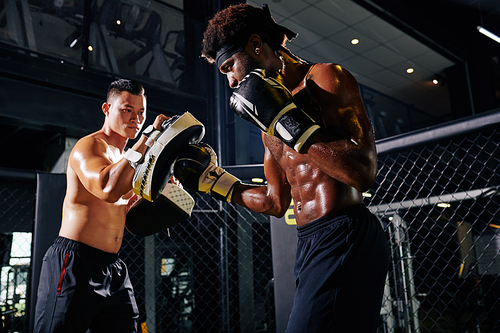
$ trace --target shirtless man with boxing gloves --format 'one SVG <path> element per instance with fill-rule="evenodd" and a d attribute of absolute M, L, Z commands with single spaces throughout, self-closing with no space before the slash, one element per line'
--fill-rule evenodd
<path fill-rule="evenodd" d="M 221 10 L 210 22 L 204 34 L 202 55 L 210 62 L 214 63 L 227 78 L 230 87 L 234 89 L 230 104 L 235 113 L 260 128 L 265 149 L 264 168 L 267 184 L 263 186 L 244 184 L 218 166 L 215 152 L 205 144 L 192 145 L 175 163 L 175 175 L 186 186 L 256 211 L 279 217 L 283 216 L 293 199 L 298 233 L 298 243 L 294 273 L 296 290 L 294 302 L 286 333 L 323 332 L 376 332 L 388 266 L 389 253 L 386 239 L 381 223 L 363 204 L 362 193 L 373 185 L 377 172 L 377 160 L 373 129 L 364 107 L 356 80 L 348 71 L 339 65 L 322 63 L 310 64 L 293 55 L 284 45 L 287 38 L 291 40 L 297 35 L 274 21 L 266 4 L 262 9 L 244 3 Z"/>
<path fill-rule="evenodd" d="M 99 332 L 137 332 L 139 314 L 126 265 L 117 255 L 121 246 L 128 212 L 134 201 L 144 199 L 133 193 L 138 191 L 132 183 L 138 172 L 146 167 L 144 161 L 145 155 L 156 143 L 152 138 L 152 134 L 167 133 L 173 126 L 171 118 L 158 114 L 153 124 L 147 127 L 132 148 L 124 152 L 128 140 L 137 137 L 146 119 L 146 98 L 144 89 L 140 83 L 124 79 L 110 83 L 106 101 L 101 107 L 106 119 L 101 129 L 79 140 L 70 154 L 67 171 L 67 190 L 63 205 L 63 216 L 59 235 L 44 257 L 40 278 L 35 318 L 35 332 L 47 333 L 52 332 Z M 148 217 L 143 215 L 142 224 L 148 224 Z"/>

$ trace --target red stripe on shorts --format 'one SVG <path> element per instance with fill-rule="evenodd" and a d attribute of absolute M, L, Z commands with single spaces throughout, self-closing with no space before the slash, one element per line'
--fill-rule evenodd
<path fill-rule="evenodd" d="M 58 284 L 57 293 L 59 296 L 61 293 L 62 284 L 65 273 L 66 268 L 69 255 L 70 254 L 65 254 L 65 257 L 62 269 L 59 280 Z"/>

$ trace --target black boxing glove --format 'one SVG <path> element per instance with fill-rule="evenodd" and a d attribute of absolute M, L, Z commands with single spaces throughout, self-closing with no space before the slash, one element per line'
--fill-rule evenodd
<path fill-rule="evenodd" d="M 200 142 L 196 144 L 192 144 L 182 151 L 174 163 L 174 175 L 182 184 L 186 188 L 205 193 L 210 193 L 214 198 L 230 202 L 232 201 L 232 193 L 235 185 L 241 182 L 239 179 L 227 172 L 222 168 L 218 166 L 218 159 L 216 154 L 208 144 Z"/>
<path fill-rule="evenodd" d="M 230 99 L 230 106 L 235 113 L 242 118 L 252 123 L 269 135 L 277 137 L 289 146 L 298 152 L 301 153 L 307 142 L 317 132 L 322 128 L 306 113 L 302 110 L 298 108 L 294 102 L 292 94 L 285 85 L 283 77 L 278 72 L 268 72 L 263 69 L 256 69 L 247 75 L 239 84 L 235 89 Z"/>

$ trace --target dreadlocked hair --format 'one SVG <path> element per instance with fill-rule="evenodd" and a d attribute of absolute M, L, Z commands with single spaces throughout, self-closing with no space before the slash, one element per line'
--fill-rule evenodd
<path fill-rule="evenodd" d="M 244 47 L 249 37 L 253 34 L 259 35 L 263 41 L 270 45 L 273 50 L 277 50 L 283 48 L 287 38 L 291 40 L 296 34 L 285 28 L 280 26 L 273 20 L 267 7 L 263 9 L 244 3 L 243 4 L 233 5 L 219 12 L 209 21 L 208 26 L 204 34 L 204 38 L 202 42 L 202 56 L 206 58 L 210 63 L 213 63 L 218 50 L 223 46 L 229 44 Z"/>

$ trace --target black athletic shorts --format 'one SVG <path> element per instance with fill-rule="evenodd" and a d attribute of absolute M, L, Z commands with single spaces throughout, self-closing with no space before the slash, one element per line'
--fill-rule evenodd
<path fill-rule="evenodd" d="M 377 332 L 378 322 L 389 261 L 389 250 L 386 236 L 380 221 L 363 205 L 357 205 L 324 217 L 298 228 L 298 245 L 294 273 L 296 288 L 294 302 L 286 332 L 291 333 L 369 333 Z"/>
<path fill-rule="evenodd" d="M 81 243 L 62 237 L 58 237 L 46 253 L 43 260 L 39 284 L 35 317 L 35 332 L 46 333 L 59 332 L 70 333 L 86 333 L 88 328 L 92 332 L 115 332 L 124 333 L 137 332 L 138 310 L 135 299 L 127 268 L 124 262 L 118 258 L 118 254 L 108 253 Z"/>

